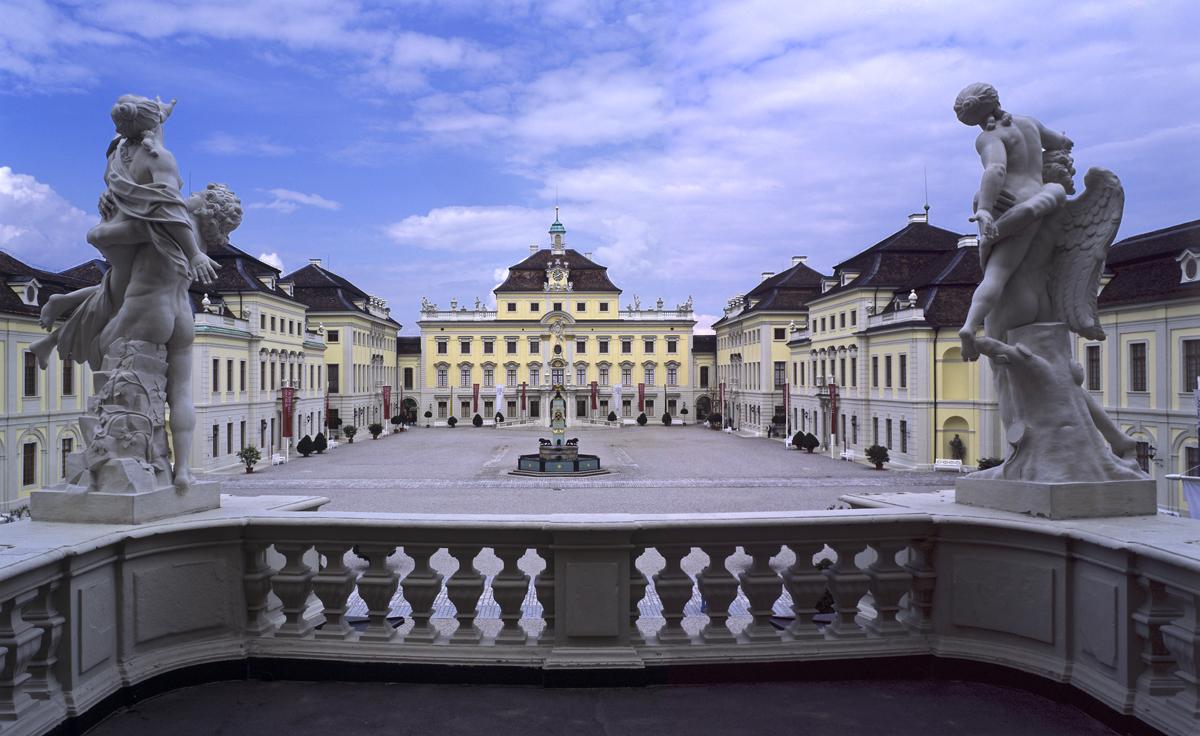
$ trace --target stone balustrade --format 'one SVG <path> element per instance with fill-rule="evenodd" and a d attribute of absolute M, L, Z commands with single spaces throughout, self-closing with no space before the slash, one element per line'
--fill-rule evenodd
<path fill-rule="evenodd" d="M 767 662 L 802 662 L 819 670 L 822 661 L 937 657 L 1005 666 L 1077 688 L 1121 714 L 1130 715 L 1168 733 L 1194 733 L 1200 711 L 1200 553 L 1195 522 L 1166 516 L 1048 523 L 954 504 L 940 494 L 900 494 L 896 502 L 857 499 L 880 508 L 811 512 L 649 515 L 449 516 L 306 511 L 323 499 L 225 497 L 223 509 L 131 527 L 18 522 L 0 527 L 0 733 L 40 734 L 87 712 L 113 694 L 170 672 L 239 661 L 383 667 L 510 668 L 513 673 L 614 670 Z"/>

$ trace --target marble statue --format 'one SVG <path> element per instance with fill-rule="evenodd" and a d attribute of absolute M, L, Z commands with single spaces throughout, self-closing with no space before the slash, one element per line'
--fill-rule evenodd
<path fill-rule="evenodd" d="M 196 417 L 191 394 L 194 331 L 193 312 L 188 290 L 192 281 L 213 282 L 218 266 L 200 248 L 223 242 L 242 219 L 240 200 L 222 185 L 212 185 L 184 200 L 180 190 L 182 183 L 175 159 L 165 145 L 163 126 L 176 104 L 124 94 L 110 110 L 117 131 L 107 150 L 106 189 L 99 201 L 100 222 L 86 236 L 110 265 L 98 285 L 49 299 L 41 313 L 41 325 L 52 332 L 30 347 L 44 366 L 55 347 L 63 358 L 92 366 L 96 390 L 80 423 L 86 449 L 68 459 L 68 485 L 109 494 L 143 493 L 166 487 L 183 494 L 194 483 L 189 462 Z M 170 466 L 166 429 L 168 409 L 174 465 Z"/>
<path fill-rule="evenodd" d="M 953 107 L 960 122 L 980 129 L 975 146 L 984 169 L 971 220 L 978 224 L 982 281 L 976 289 L 960 335 L 964 360 L 975 360 L 986 354 L 994 365 L 1001 420 L 1013 451 L 1002 465 L 970 475 L 974 479 L 989 478 L 1046 482 L 1097 482 L 1135 480 L 1147 477 L 1129 456 L 1136 443 L 1120 431 L 1094 399 L 1082 387 L 1082 368 L 1071 358 L 1071 332 L 1096 341 L 1105 338 L 1097 314 L 1096 300 L 1107 249 L 1117 234 L 1125 199 L 1119 179 L 1110 171 L 1094 168 L 1085 175 L 1086 190 L 1074 200 L 1072 141 L 1031 117 L 1013 115 L 1001 108 L 998 93 L 991 85 L 979 83 L 963 88 Z"/>

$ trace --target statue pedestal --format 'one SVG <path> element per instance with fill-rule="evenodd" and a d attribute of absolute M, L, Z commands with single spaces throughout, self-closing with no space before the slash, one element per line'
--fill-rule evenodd
<path fill-rule="evenodd" d="M 172 486 L 141 493 L 117 493 L 90 491 L 81 486 L 70 486 L 34 491 L 30 497 L 31 518 L 36 521 L 105 524 L 138 524 L 164 518 L 219 508 L 221 483 L 212 481 L 193 483 L 186 492 L 180 493 Z"/>
<path fill-rule="evenodd" d="M 1156 487 L 1153 480 L 1126 480 L 1102 482 L 1068 482 L 1054 483 L 981 478 L 975 479 L 969 477 L 957 480 L 955 488 L 956 503 L 1018 513 L 1054 520 L 1082 518 L 1153 515 L 1157 513 Z"/>

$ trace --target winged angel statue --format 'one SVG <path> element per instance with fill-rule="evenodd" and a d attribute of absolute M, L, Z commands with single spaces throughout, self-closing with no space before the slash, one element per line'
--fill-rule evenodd
<path fill-rule="evenodd" d="M 1124 195 L 1120 180 L 1110 171 L 1093 167 L 1085 174 L 1085 191 L 1074 200 L 1072 141 L 1029 117 L 1012 115 L 1002 109 L 994 86 L 978 82 L 962 90 L 953 106 L 960 122 L 982 129 L 975 143 L 984 169 L 971 220 L 978 224 L 982 275 L 960 334 L 963 358 L 972 361 L 985 354 L 993 361 L 1002 422 L 1014 451 L 1001 467 L 981 472 L 998 478 L 1042 481 L 1139 479 L 1146 477 L 1129 456 L 1137 444 L 1120 430 L 1082 386 L 1083 368 L 1072 359 L 1069 331 L 1096 341 L 1106 337 L 1097 315 L 1097 296 L 1107 250 L 1115 238 L 1123 213 Z"/>

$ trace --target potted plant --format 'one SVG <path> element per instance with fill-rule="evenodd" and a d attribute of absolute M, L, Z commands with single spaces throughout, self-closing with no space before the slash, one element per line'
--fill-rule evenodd
<path fill-rule="evenodd" d="M 393 432 L 398 432 L 403 431 L 402 425 L 404 421 L 404 416 L 397 414 L 392 416 L 390 422 L 393 427 Z"/>
<path fill-rule="evenodd" d="M 254 465 L 261 460 L 262 456 L 260 451 L 257 447 L 251 446 L 246 446 L 237 452 L 237 457 L 246 465 L 246 473 L 253 473 Z"/>
<path fill-rule="evenodd" d="M 664 426 L 670 426 L 672 423 L 672 418 L 669 412 L 664 412 L 661 418 L 661 421 Z"/>
<path fill-rule="evenodd" d="M 353 439 L 357 431 L 356 427 L 352 425 L 343 427 L 343 435 L 347 438 L 348 443 L 353 444 Z"/>
<path fill-rule="evenodd" d="M 315 446 L 313 441 L 309 435 L 306 435 L 296 444 L 296 451 L 306 458 L 315 451 Z"/>
<path fill-rule="evenodd" d="M 887 448 L 877 444 L 866 448 L 865 454 L 868 460 L 874 464 L 876 470 L 883 470 L 883 464 L 890 461 L 890 459 Z"/>
<path fill-rule="evenodd" d="M 447 425 L 451 428 L 455 427 L 457 423 L 456 417 L 450 416 L 447 420 Z"/>
<path fill-rule="evenodd" d="M 646 414 L 643 412 L 639 414 L 636 420 L 639 426 L 645 426 L 648 421 Z"/>
<path fill-rule="evenodd" d="M 314 439 L 314 449 L 317 454 L 321 454 L 328 448 L 328 442 L 324 433 L 319 432 Z"/>
<path fill-rule="evenodd" d="M 432 411 L 426 410 L 424 413 L 424 417 L 427 421 L 426 427 L 429 428 L 430 424 L 429 420 L 433 417 Z"/>
<path fill-rule="evenodd" d="M 377 440 L 379 436 L 383 430 L 383 425 L 379 422 L 368 424 L 368 430 L 371 435 L 373 440 Z"/>
<path fill-rule="evenodd" d="M 483 426 L 483 420 L 480 414 L 476 413 L 472 419 L 472 425 L 477 428 Z"/>
<path fill-rule="evenodd" d="M 618 417 L 615 411 L 610 411 L 607 417 L 607 422 L 614 422 L 618 421 Z"/>

